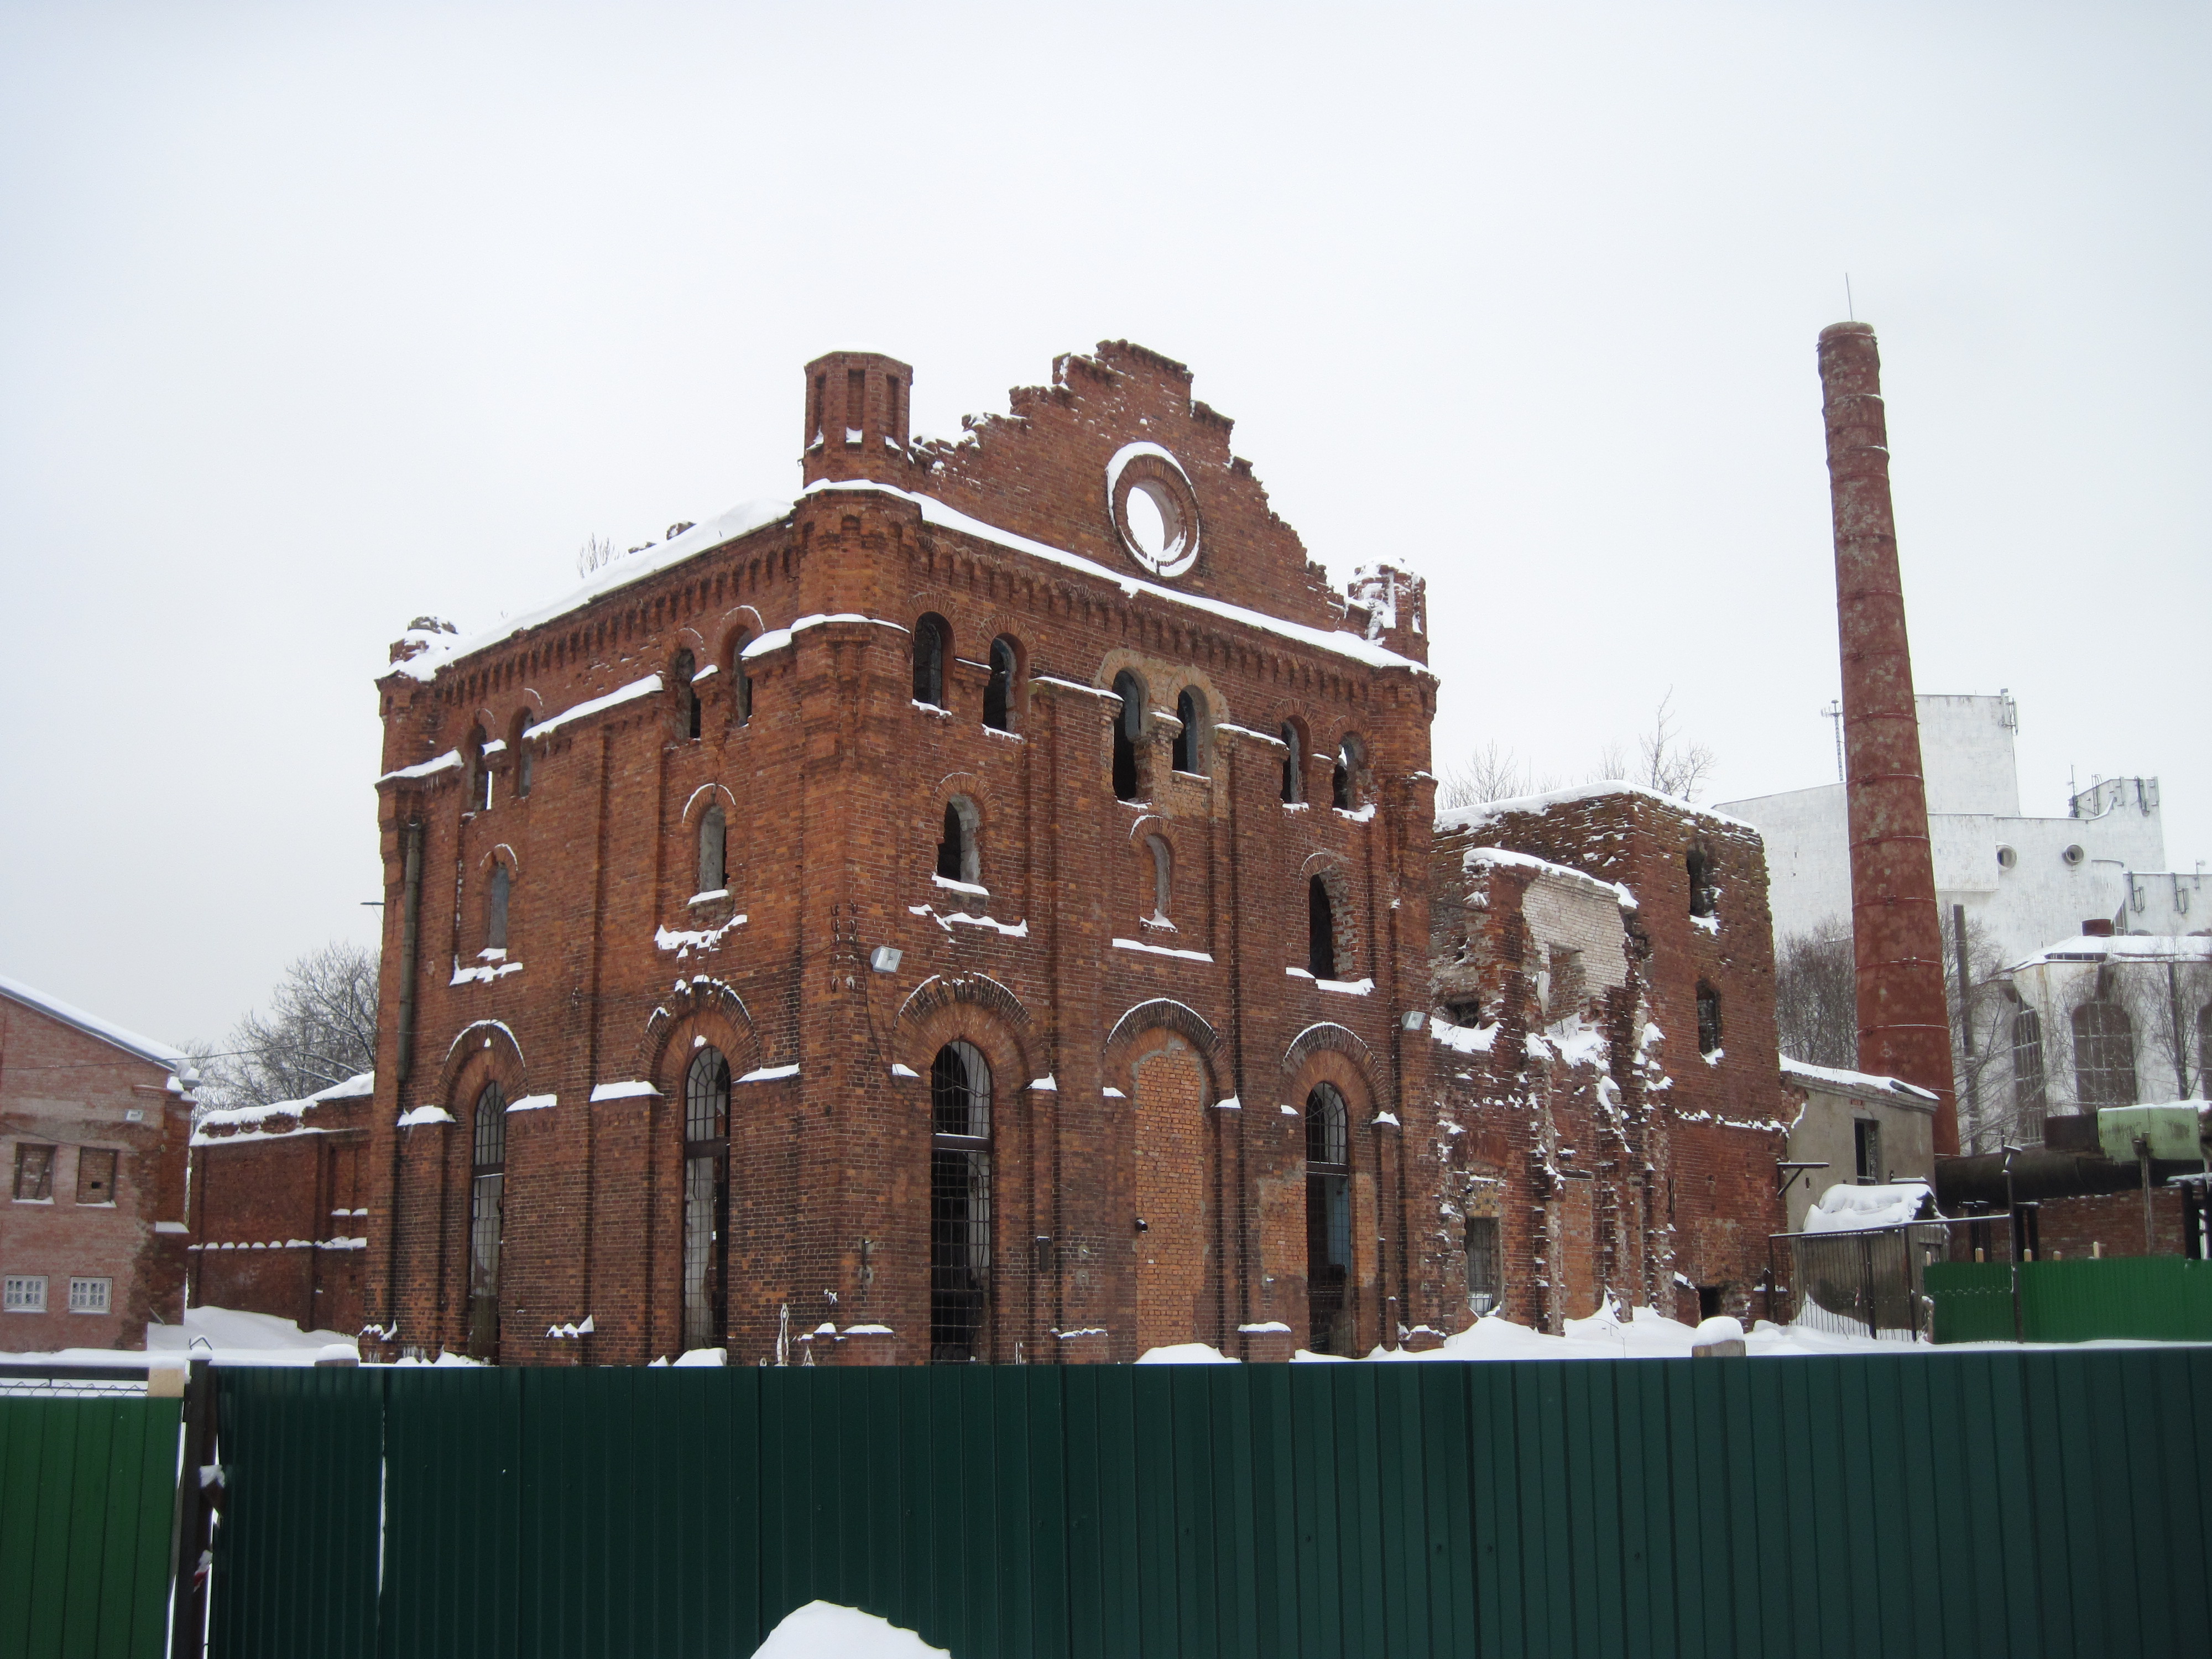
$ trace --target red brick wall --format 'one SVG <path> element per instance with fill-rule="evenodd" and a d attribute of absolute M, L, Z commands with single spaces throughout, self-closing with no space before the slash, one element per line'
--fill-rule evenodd
<path fill-rule="evenodd" d="M 306 1330 L 324 1329 L 350 1335 L 362 1326 L 368 1194 L 364 1169 L 370 1102 L 365 1097 L 301 1103 L 301 1112 L 265 1115 L 244 1126 L 213 1125 L 194 1138 L 191 1284 L 192 1304 L 259 1312 L 294 1321 Z"/>
<path fill-rule="evenodd" d="M 428 684 L 401 672 L 385 679 L 387 770 L 434 759 L 477 725 L 496 736 L 666 669 L 679 649 L 709 665 L 701 738 L 689 738 L 673 692 L 570 725 L 539 743 L 530 796 L 518 798 L 511 752 L 493 758 L 494 805 L 477 811 L 459 768 L 384 785 L 386 1011 L 370 1150 L 367 1318 L 400 1348 L 463 1343 L 471 1107 L 486 1080 L 558 1103 L 508 1118 L 500 1357 L 530 1363 L 641 1362 L 679 1345 L 681 1078 L 702 1036 L 745 1073 L 796 1066 L 798 1075 L 733 1086 L 729 1350 L 741 1362 L 773 1353 L 783 1320 L 827 1359 L 927 1358 L 929 1064 L 944 1042 L 963 1037 L 989 1056 L 994 1097 L 991 1358 L 1129 1358 L 1176 1321 L 1139 1312 L 1137 1060 L 1170 1032 L 1188 1046 L 1171 1094 L 1179 1158 L 1194 1115 L 1202 1167 L 1194 1229 L 1181 1216 L 1171 1300 L 1192 1304 L 1182 1334 L 1257 1352 L 1276 1339 L 1246 1324 L 1304 1326 L 1303 1136 L 1292 1107 L 1326 1074 L 1352 1102 L 1361 1241 L 1354 1309 L 1364 1342 L 1395 1342 L 1410 1308 L 1436 1304 L 1437 1252 L 1408 1244 L 1417 1194 L 1434 1192 L 1426 1044 L 1398 1015 L 1425 1002 L 1431 677 L 1127 586 L 1143 574 L 1109 540 L 1103 466 L 1122 441 L 1159 441 L 1188 469 L 1204 519 L 1200 565 L 1180 586 L 1322 628 L 1366 629 L 1364 612 L 1338 611 L 1180 368 L 1135 349 L 1105 349 L 969 444 L 879 465 L 982 520 L 1099 560 L 1096 573 L 927 518 L 912 500 L 878 489 L 817 489 L 775 524 L 449 664 Z M 1140 805 L 1113 799 L 1110 684 L 1127 666 L 1148 684 Z M 1325 990 L 1304 977 L 1309 878 L 1320 872 L 1340 897 L 1340 975 L 1373 982 L 1365 995 Z M 946 802 L 957 795 L 975 805 L 984 899 L 943 889 L 931 874 Z M 949 716 L 913 704 L 909 628 L 926 611 L 950 621 Z M 1012 736 L 980 724 L 989 641 L 1016 638 L 1026 668 Z M 699 814 L 718 799 L 729 817 L 728 900 L 693 908 Z M 1200 690 L 1217 724 L 1203 777 L 1170 769 L 1176 691 Z M 826 617 L 748 665 L 752 714 L 739 719 L 728 663 L 738 635 Z M 1347 732 L 1365 746 L 1364 812 L 1332 811 L 1328 757 Z M 507 957 L 481 960 L 485 890 L 495 863 L 514 872 Z M 404 979 L 408 825 L 420 824 L 419 966 Z M 1285 720 L 1308 729 L 1304 805 L 1279 800 Z M 1172 930 L 1155 926 L 1147 836 L 1173 848 Z M 594 1086 L 634 1081 L 658 1094 L 590 1103 Z M 459 1121 L 395 1128 L 400 1113 L 428 1105 Z M 896 973 L 871 971 L 876 945 L 904 951 Z M 590 1315 L 588 1341 L 544 1335 Z"/>
<path fill-rule="evenodd" d="M 170 1072 L 14 998 L 0 994 L 0 1273 L 46 1276 L 47 1312 L 0 1314 L 0 1351 L 39 1352 L 63 1347 L 143 1348 L 149 1321 L 178 1322 L 183 1310 L 185 1142 L 189 1131 L 190 1100 L 169 1087 Z M 51 1203 L 21 1202 L 13 1198 L 18 1146 L 55 1149 Z M 112 1204 L 78 1204 L 79 1156 L 86 1149 L 114 1151 L 118 1169 Z M 111 1311 L 105 1316 L 68 1311 L 71 1277 L 112 1279 Z"/>

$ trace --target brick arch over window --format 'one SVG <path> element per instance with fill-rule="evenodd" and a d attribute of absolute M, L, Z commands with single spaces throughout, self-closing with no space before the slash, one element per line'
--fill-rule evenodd
<path fill-rule="evenodd" d="M 927 1075 L 927 1064 L 946 1037 L 928 1040 L 945 1023 L 940 1017 L 949 1011 L 974 1011 L 1003 1024 L 1011 1053 L 1021 1061 L 1013 1068 L 1022 1073 L 1017 1079 L 1008 1071 L 1000 1074 L 1012 1079 L 1007 1087 L 1018 1088 L 1036 1073 L 1024 1070 L 1032 1022 L 1025 1006 L 1012 990 L 987 975 L 971 972 L 951 975 L 936 975 L 919 985 L 902 1006 L 897 1015 L 900 1048 L 922 1053 L 920 1063 L 907 1056 L 905 1062 Z M 1001 1066 L 1002 1054 L 985 1046 L 996 1073 Z"/>
<path fill-rule="evenodd" d="M 762 1065 L 761 1042 L 750 1012 L 738 994 L 726 984 L 702 975 L 678 983 L 672 991 L 661 996 L 646 1021 L 629 1075 L 650 1081 L 669 1098 L 680 1098 L 683 1068 L 688 1065 L 694 1037 L 702 1036 L 728 1059 L 735 1077 Z"/>
<path fill-rule="evenodd" d="M 511 1030 L 501 1022 L 485 1020 L 467 1024 L 452 1039 L 441 1066 L 434 1102 L 465 1121 L 465 1115 L 454 1103 L 473 1108 L 476 1093 L 486 1080 L 498 1079 L 513 1100 L 531 1092 L 526 1061 Z"/>
<path fill-rule="evenodd" d="M 1103 1050 L 1103 1073 L 1111 1085 L 1130 1092 L 1133 1062 L 1165 1032 L 1182 1036 L 1205 1067 L 1212 1098 L 1220 1098 L 1219 1039 L 1214 1027 L 1189 1006 L 1170 999 L 1153 999 L 1133 1006 L 1121 1017 L 1108 1036 Z"/>
<path fill-rule="evenodd" d="M 1373 1053 L 1358 1035 L 1341 1024 L 1322 1021 L 1305 1028 L 1286 1048 L 1281 1063 L 1284 1075 L 1293 1082 L 1306 1071 L 1316 1056 L 1328 1053 L 1340 1055 L 1360 1074 L 1362 1080 L 1359 1085 L 1364 1098 L 1373 1099 L 1373 1091 L 1364 1079 L 1374 1073 Z"/>

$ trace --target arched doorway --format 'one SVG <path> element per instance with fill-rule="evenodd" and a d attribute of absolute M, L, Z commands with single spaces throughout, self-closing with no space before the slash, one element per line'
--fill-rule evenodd
<path fill-rule="evenodd" d="M 1334 1085 L 1322 1081 L 1310 1091 L 1305 1104 L 1306 1156 L 1307 1280 L 1310 1308 L 1310 1347 L 1314 1352 L 1351 1356 L 1354 1341 L 1348 1291 L 1352 1262 L 1352 1206 L 1348 1110 L 1343 1096 Z"/>
<path fill-rule="evenodd" d="M 1137 1351 L 1206 1339 L 1203 1302 L 1209 1269 L 1207 1245 L 1211 1206 L 1205 1142 L 1207 1078 L 1200 1059 L 1183 1037 L 1170 1036 L 1164 1044 L 1139 1057 L 1133 1066 L 1136 1280 Z"/>
<path fill-rule="evenodd" d="M 990 1147 L 992 1079 L 988 1060 L 975 1046 L 959 1039 L 940 1048 L 932 1066 L 932 1129 L 929 1234 L 931 1351 L 932 1363 L 964 1363 L 986 1358 L 991 1261 L 992 1182 Z"/>

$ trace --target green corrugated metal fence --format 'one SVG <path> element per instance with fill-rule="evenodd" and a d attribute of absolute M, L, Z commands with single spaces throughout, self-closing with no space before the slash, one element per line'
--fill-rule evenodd
<path fill-rule="evenodd" d="M 964 1659 L 1475 1655 L 1824 1656 L 2166 1654 L 2204 1649 L 2212 1566 L 2212 1350 L 2174 1349 L 1710 1361 L 855 1370 L 254 1371 L 221 1376 L 227 1507 L 218 1535 L 214 1651 L 226 1659 L 444 1656 L 744 1656 L 788 1610 L 817 1597 L 877 1612 Z"/>
<path fill-rule="evenodd" d="M 102 1659 L 158 1659 L 165 1650 L 180 1403 L 175 1400 L 13 1398 L 0 1400 L 0 1659 L 95 1656 Z"/>
<path fill-rule="evenodd" d="M 2021 1337 L 2027 1341 L 2067 1342 L 2106 1339 L 2212 1341 L 2212 1263 L 2173 1255 L 2023 1262 L 2020 1264 Z M 2004 1262 L 1937 1262 L 1927 1267 L 1925 1285 L 1935 1308 L 1934 1338 L 1939 1343 L 2014 1340 L 2010 1264 Z"/>

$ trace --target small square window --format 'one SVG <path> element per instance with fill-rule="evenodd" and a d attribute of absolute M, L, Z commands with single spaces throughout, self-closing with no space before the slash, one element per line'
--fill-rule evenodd
<path fill-rule="evenodd" d="M 51 1200 L 54 1150 L 52 1146 L 17 1143 L 13 1197 L 19 1200 Z"/>
<path fill-rule="evenodd" d="M 111 1309 L 112 1279 L 106 1278 L 74 1277 L 70 1280 L 69 1309 L 72 1314 L 107 1314 Z"/>
<path fill-rule="evenodd" d="M 77 1180 L 76 1202 L 80 1205 L 112 1205 L 115 1200 L 115 1185 L 118 1156 L 114 1149 L 80 1148 L 77 1156 Z"/>
<path fill-rule="evenodd" d="M 6 1275 L 4 1280 L 4 1291 L 0 1292 L 0 1309 L 7 1312 L 42 1313 L 46 1310 L 46 1278 L 43 1275 Z"/>

